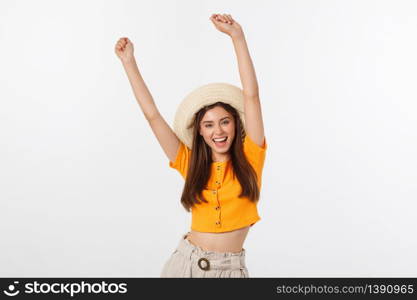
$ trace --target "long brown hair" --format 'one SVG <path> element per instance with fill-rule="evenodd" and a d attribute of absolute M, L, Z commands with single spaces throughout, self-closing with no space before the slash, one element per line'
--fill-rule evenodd
<path fill-rule="evenodd" d="M 201 108 L 195 115 L 193 121 L 187 129 L 193 128 L 193 134 L 192 151 L 181 199 L 181 203 L 187 211 L 196 204 L 203 202 L 209 202 L 203 197 L 202 193 L 206 186 L 210 176 L 212 157 L 212 150 L 206 143 L 204 139 L 199 133 L 199 127 L 202 119 L 207 111 L 217 106 L 221 106 L 234 117 L 235 125 L 235 137 L 229 150 L 234 173 L 241 185 L 242 191 L 238 197 L 248 197 L 250 201 L 255 202 L 259 201 L 259 188 L 257 184 L 257 176 L 253 168 L 245 157 L 243 150 L 243 141 L 246 134 L 241 120 L 239 114 L 235 108 L 230 105 L 223 102 L 218 102 Z"/>

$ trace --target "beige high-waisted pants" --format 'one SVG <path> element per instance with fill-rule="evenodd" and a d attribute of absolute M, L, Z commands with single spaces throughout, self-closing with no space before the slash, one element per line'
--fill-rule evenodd
<path fill-rule="evenodd" d="M 224 278 L 228 278 L 232 277 L 237 278 L 250 278 L 245 263 L 245 248 L 239 253 L 206 251 L 199 247 L 191 243 L 186 239 L 189 232 L 182 236 L 177 247 L 163 267 L 160 277 L 184 277 L 188 278 L 201 277 Z"/>

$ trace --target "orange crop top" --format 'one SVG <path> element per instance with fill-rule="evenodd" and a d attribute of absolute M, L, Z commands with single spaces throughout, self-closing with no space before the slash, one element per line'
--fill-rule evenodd
<path fill-rule="evenodd" d="M 241 191 L 241 186 L 237 178 L 233 178 L 233 173 L 231 161 L 230 160 L 223 162 L 213 162 L 211 166 L 211 174 L 207 185 L 207 189 L 204 189 L 202 194 L 208 203 L 203 202 L 199 204 L 195 204 L 191 209 L 192 215 L 191 229 L 196 231 L 205 232 L 223 232 L 235 230 L 255 223 L 260 220 L 257 209 L 257 203 L 253 203 L 247 197 L 237 198 Z M 263 147 L 259 146 L 246 135 L 243 144 L 243 150 L 249 162 L 256 172 L 258 179 L 258 187 L 261 188 L 262 177 L 262 173 L 267 146 L 265 138 Z M 175 162 L 169 162 L 169 166 L 179 171 L 179 172 L 185 180 L 187 174 L 189 161 L 191 157 L 191 150 L 185 144 L 180 141 L 180 146 L 176 157 Z"/>

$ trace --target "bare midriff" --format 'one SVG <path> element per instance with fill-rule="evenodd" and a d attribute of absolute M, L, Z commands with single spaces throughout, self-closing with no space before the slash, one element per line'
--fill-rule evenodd
<path fill-rule="evenodd" d="M 206 232 L 202 232 L 191 230 L 187 236 L 187 240 L 191 243 L 201 248 L 206 251 L 226 252 L 230 252 L 235 253 L 239 252 L 243 249 L 243 245 L 250 227 L 251 226 L 246 227 L 231 231 L 219 233 Z"/>

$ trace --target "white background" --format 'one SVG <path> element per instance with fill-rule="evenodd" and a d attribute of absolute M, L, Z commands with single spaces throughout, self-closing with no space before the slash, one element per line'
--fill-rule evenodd
<path fill-rule="evenodd" d="M 243 27 L 258 77 L 268 147 L 259 212 L 262 219 L 252 227 L 245 244 L 250 277 L 417 276 L 416 202 L 417 198 L 417 90 L 417 3 L 413 1 L 158 1 L 119 1 L 0 1 L 0 276 L 33 276 L 158 277 L 163 265 L 190 225 L 190 216 L 179 203 L 184 181 L 176 171 L 168 167 L 168 161 L 141 112 L 120 62 L 114 53 L 114 45 L 120 37 L 127 36 L 133 41 L 138 65 L 161 113 L 171 125 L 177 107 L 185 95 L 198 86 L 212 82 L 228 82 L 240 86 L 236 57 L 229 37 L 217 31 L 209 20 L 211 13 L 230 13 Z"/>

